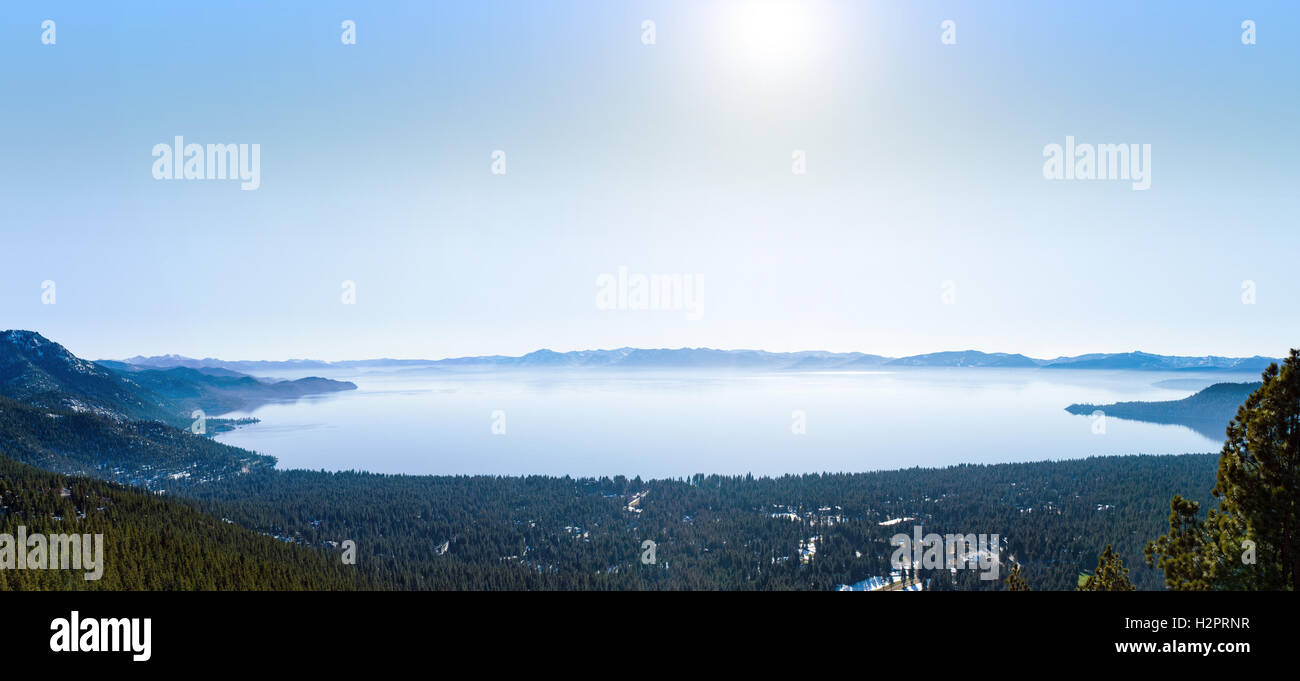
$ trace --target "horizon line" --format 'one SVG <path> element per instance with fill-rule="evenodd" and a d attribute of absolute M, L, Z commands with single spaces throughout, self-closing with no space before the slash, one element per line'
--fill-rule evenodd
<path fill-rule="evenodd" d="M 1030 360 L 1046 362 L 1090 356 L 1141 355 L 1171 358 L 1216 358 L 1240 360 L 1257 359 L 1282 360 L 1285 356 L 1257 355 L 1244 356 L 1215 354 L 1189 355 L 1165 354 L 1140 350 L 1118 351 L 1100 351 L 1050 357 L 1037 357 L 1016 352 L 987 351 L 970 348 L 959 350 L 942 350 L 902 355 L 886 355 L 861 351 L 796 350 L 792 351 L 774 351 L 752 348 L 724 348 L 704 346 L 657 347 L 622 346 L 614 348 L 586 348 L 570 350 L 555 350 L 545 347 L 520 354 L 490 354 L 446 356 L 438 358 L 420 357 L 396 357 L 386 356 L 352 359 L 329 360 L 301 357 L 282 359 L 224 359 L 212 356 L 199 357 L 170 353 L 159 355 L 137 355 L 119 359 L 101 358 L 93 361 L 113 361 L 131 363 L 133 359 L 140 360 L 171 358 L 196 361 L 281 363 L 310 362 L 329 364 L 390 361 L 401 362 L 441 362 L 453 360 L 484 359 L 517 359 L 544 352 L 560 355 L 579 353 L 616 352 L 621 350 L 634 351 L 708 351 L 728 353 L 760 353 L 772 355 L 794 355 L 815 353 L 833 356 L 859 356 L 895 360 L 946 354 L 976 353 L 988 356 L 1023 357 Z"/>
<path fill-rule="evenodd" d="M 1023 357 L 1032 361 L 1046 362 L 1090 356 L 1121 355 L 1139 354 L 1171 358 L 1216 358 L 1242 360 L 1255 359 L 1283 360 L 1289 352 L 1281 355 L 1235 355 L 1207 354 L 1191 355 L 1165 354 L 1137 349 L 1122 351 L 1094 351 L 1071 355 L 1061 354 L 1054 357 L 1036 357 L 1018 352 L 987 351 L 970 348 L 959 350 L 942 350 L 900 355 L 887 355 L 856 350 L 836 351 L 813 349 L 776 351 L 753 348 L 725 348 L 705 346 L 643 347 L 625 345 L 611 348 L 585 348 L 566 350 L 555 350 L 545 346 L 517 355 L 497 353 L 470 355 L 445 356 L 440 358 L 383 356 L 367 358 L 330 360 L 301 357 L 282 359 L 224 359 L 213 356 L 198 357 L 173 353 L 150 355 L 138 354 L 123 358 L 98 358 L 91 361 L 100 362 L 109 361 L 129 363 L 134 359 L 139 360 L 170 358 L 196 361 L 281 363 L 310 362 L 329 364 L 388 361 L 405 362 L 438 362 L 458 360 L 500 358 L 514 359 L 545 352 L 561 354 L 631 351 L 708 351 L 730 353 L 762 353 L 772 355 L 823 354 L 834 356 L 863 356 L 894 360 L 945 354 L 974 353 L 990 356 Z M 15 333 L 30 333 L 66 348 L 62 344 L 37 331 L 21 329 L 0 330 L 0 335 Z"/>

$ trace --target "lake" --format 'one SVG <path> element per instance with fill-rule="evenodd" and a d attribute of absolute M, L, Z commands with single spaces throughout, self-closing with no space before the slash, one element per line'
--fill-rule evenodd
<path fill-rule="evenodd" d="M 844 472 L 1085 457 L 1091 455 L 1217 452 L 1223 444 L 1185 427 L 1106 419 L 1104 433 L 1095 433 L 1093 418 L 1065 413 L 1067 404 L 1180 399 L 1213 382 L 1258 380 L 1254 374 L 1176 374 L 1160 372 L 953 368 L 842 373 L 742 372 L 623 372 L 596 370 L 474 373 L 427 369 L 386 372 L 328 371 L 277 375 L 280 379 L 314 375 L 356 382 L 358 390 L 272 404 L 223 416 L 255 416 L 262 422 L 217 435 L 218 441 L 277 457 L 281 468 L 360 470 L 384 473 L 680 477 L 698 473 L 773 475 L 814 472 Z M 802 411 L 805 433 L 795 435 L 796 411 Z"/>

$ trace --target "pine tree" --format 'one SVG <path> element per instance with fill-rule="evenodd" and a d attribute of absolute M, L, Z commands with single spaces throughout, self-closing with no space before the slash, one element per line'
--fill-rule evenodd
<path fill-rule="evenodd" d="M 1135 590 L 1127 577 L 1128 569 L 1124 567 L 1120 558 L 1108 543 L 1103 553 L 1099 557 L 1097 568 L 1094 575 L 1088 578 L 1083 585 L 1078 587 L 1077 591 L 1131 591 Z"/>
<path fill-rule="evenodd" d="M 1020 564 L 1014 563 L 1007 577 L 1004 581 L 1007 591 L 1032 591 L 1027 581 L 1023 576 Z"/>
<path fill-rule="evenodd" d="M 1181 590 L 1300 589 L 1300 508 L 1295 497 L 1300 490 L 1300 350 L 1293 349 L 1280 368 L 1274 363 L 1265 370 L 1261 387 L 1248 397 L 1227 429 L 1227 439 L 1220 455 L 1217 481 L 1212 494 L 1220 501 L 1217 509 L 1211 509 L 1203 521 L 1198 518 L 1199 505 L 1176 495 L 1171 501 L 1170 532 L 1147 545 L 1146 562 L 1163 569 L 1168 587 Z"/>

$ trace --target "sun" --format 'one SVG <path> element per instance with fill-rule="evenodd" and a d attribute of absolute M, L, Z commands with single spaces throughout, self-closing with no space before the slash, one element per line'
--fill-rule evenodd
<path fill-rule="evenodd" d="M 724 29 L 724 49 L 733 61 L 753 68 L 771 72 L 782 72 L 805 63 L 817 47 L 812 10 L 808 3 L 795 0 L 745 0 L 728 5 L 723 17 Z"/>

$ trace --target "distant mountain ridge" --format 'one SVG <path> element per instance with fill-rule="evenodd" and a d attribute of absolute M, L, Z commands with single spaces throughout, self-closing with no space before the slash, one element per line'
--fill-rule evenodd
<path fill-rule="evenodd" d="M 118 422 L 156 421 L 179 427 L 189 426 L 193 408 L 215 413 L 239 409 L 273 400 L 290 399 L 305 395 L 356 389 L 355 383 L 313 377 L 289 381 L 268 382 L 220 367 L 158 369 L 118 362 L 90 362 L 77 357 L 60 345 L 32 331 L 10 330 L 0 332 L 0 395 L 31 406 L 50 410 L 92 414 Z"/>
<path fill-rule="evenodd" d="M 1227 425 L 1236 415 L 1238 409 L 1252 393 L 1261 386 L 1260 382 L 1242 383 L 1216 383 L 1180 400 L 1141 402 L 1122 402 L 1102 405 L 1092 404 L 1072 404 L 1066 407 L 1067 412 L 1079 415 L 1088 415 L 1099 410 L 1107 416 L 1152 423 L 1184 425 L 1212 439 L 1223 439 Z"/>
<path fill-rule="evenodd" d="M 494 355 L 425 360 L 413 359 L 374 359 L 331 362 L 305 359 L 278 361 L 254 360 L 230 361 L 213 358 L 197 359 L 175 355 L 147 357 L 138 356 L 115 362 L 103 359 L 100 364 L 159 369 L 182 367 L 203 371 L 276 371 L 309 369 L 426 368 L 468 369 L 473 368 L 554 368 L 697 369 L 703 368 L 793 371 L 835 371 L 897 367 L 963 367 L 1179 371 L 1260 372 L 1279 359 L 1259 356 L 1240 358 L 1212 356 L 1193 357 L 1159 355 L 1137 351 L 1126 353 L 1097 353 L 1051 359 L 1037 359 L 1020 354 L 983 352 L 974 350 L 937 352 L 896 358 L 856 352 L 841 353 L 822 351 L 778 352 L 745 349 L 729 350 L 706 348 L 649 349 L 625 347 L 607 350 L 583 350 L 563 352 L 542 349 L 517 357 Z"/>
<path fill-rule="evenodd" d="M 1075 369 L 1101 369 L 1201 371 L 1263 371 L 1270 363 L 1282 361 L 1280 359 L 1257 356 L 1246 358 L 1236 358 L 1213 356 L 1192 357 L 1184 356 L 1168 356 L 1139 352 L 1082 355 L 1075 357 L 1064 357 L 1049 361 L 1044 366 L 1048 368 Z"/>
<path fill-rule="evenodd" d="M 152 393 L 127 377 L 77 357 L 58 344 L 32 331 L 9 330 L 0 332 L 0 397 L 7 397 L 35 407 L 78 413 L 89 413 L 118 421 L 139 420 L 178 423 L 179 412 L 171 407 L 165 399 Z"/>
<path fill-rule="evenodd" d="M 175 367 L 166 369 L 144 369 L 132 371 L 127 375 L 134 382 L 177 405 L 183 411 L 198 409 L 214 414 L 246 409 L 270 401 L 295 399 L 307 395 L 354 390 L 358 387 L 354 383 L 315 377 L 307 377 L 294 380 L 272 381 L 260 380 L 252 376 L 216 367 L 202 368 Z"/>
<path fill-rule="evenodd" d="M 991 353 L 969 350 L 932 353 L 900 358 L 889 361 L 887 365 L 898 366 L 939 366 L 962 367 L 1003 367 L 1022 368 L 1044 366 L 1043 362 L 1020 354 Z"/>

